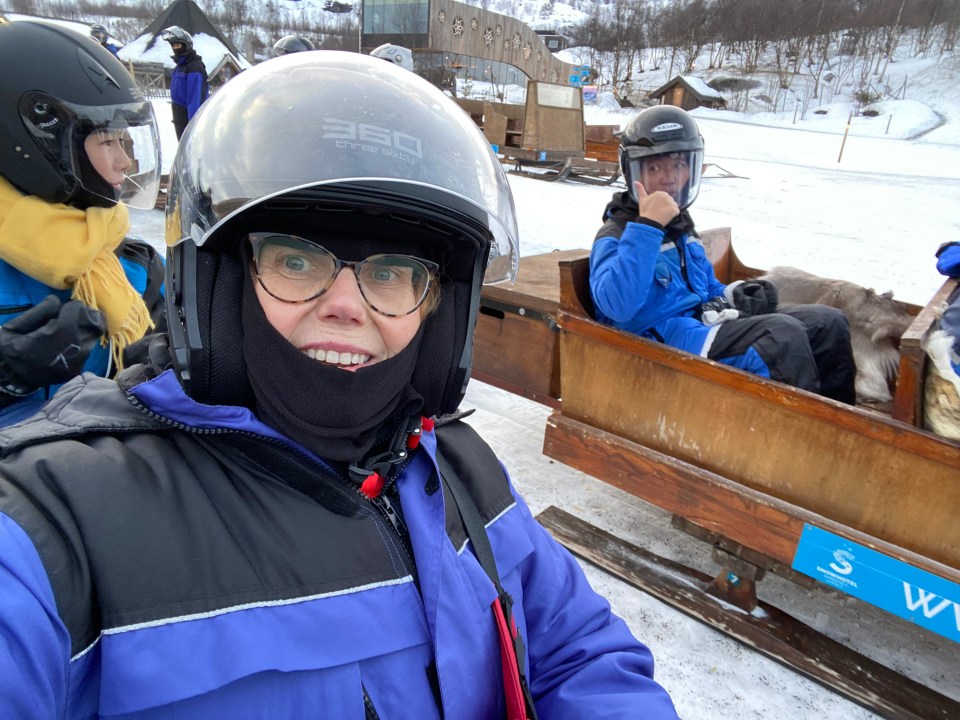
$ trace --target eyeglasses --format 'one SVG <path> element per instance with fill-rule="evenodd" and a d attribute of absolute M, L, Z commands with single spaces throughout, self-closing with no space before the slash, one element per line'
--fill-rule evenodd
<path fill-rule="evenodd" d="M 343 261 L 321 246 L 311 241 L 292 235 L 271 233 L 251 233 L 248 237 L 252 245 L 258 282 L 265 291 L 278 300 L 289 303 L 304 303 L 319 297 L 331 287 L 342 269 L 350 266 L 353 270 L 362 296 L 371 309 L 385 316 L 400 317 L 414 312 L 426 299 L 433 275 L 440 269 L 436 263 L 406 255 L 377 254 L 360 261 Z"/>

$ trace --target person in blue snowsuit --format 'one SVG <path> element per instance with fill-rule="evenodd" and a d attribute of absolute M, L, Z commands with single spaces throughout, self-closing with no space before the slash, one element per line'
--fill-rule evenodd
<path fill-rule="evenodd" d="M 960 375 L 960 290 L 955 290 L 948 299 L 940 320 L 940 329 L 954 338 L 951 365 L 955 373 Z M 953 278 L 960 278 L 960 242 L 955 242 L 944 243 L 937 251 L 937 269 L 941 274 Z"/>
<path fill-rule="evenodd" d="M 590 255 L 590 289 L 598 321 L 722 363 L 853 405 L 855 370 L 848 321 L 841 311 L 821 305 L 778 305 L 776 287 L 764 280 L 739 281 L 726 286 L 717 280 L 688 210 L 698 194 L 703 158 L 703 139 L 692 117 L 675 106 L 657 106 L 638 113 L 628 124 L 621 137 L 621 168 L 629 191 L 616 193 L 604 211 L 604 224 L 598 232 Z"/>
<path fill-rule="evenodd" d="M 196 52 L 193 47 L 193 39 L 191 34 L 179 26 L 172 26 L 162 31 L 161 37 L 170 44 L 175 65 L 171 75 L 170 94 L 173 119 L 178 140 L 181 138 L 187 125 L 207 98 L 209 93 L 209 85 L 206 69 L 200 56 Z"/>
<path fill-rule="evenodd" d="M 147 362 L 125 369 L 114 383 L 86 374 L 68 383 L 32 421 L 0 431 L 0 693 L 8 717 L 245 718 L 554 718 L 678 718 L 667 692 L 654 679 L 651 653 L 590 587 L 577 562 L 537 523 L 492 450 L 455 414 L 469 378 L 472 337 L 483 282 L 513 278 L 518 258 L 517 222 L 507 177 L 484 137 L 458 106 L 422 78 L 368 55 L 319 51 L 293 54 L 260 64 L 224 86 L 190 127 L 173 163 L 167 213 L 169 334 L 150 345 Z"/>
<path fill-rule="evenodd" d="M 8 149 L 0 152 L 0 427 L 31 416 L 66 381 L 85 371 L 107 377 L 164 313 L 161 291 L 164 273 L 162 259 L 148 244 L 125 236 L 129 226 L 127 204 L 153 207 L 159 182 L 159 148 L 153 112 L 124 68 L 107 50 L 67 31 L 25 20 L 0 26 L 0 62 L 15 63 L 24 70 L 10 77 L 0 86 L 0 129 Z M 138 175 L 129 172 L 136 162 Z"/>

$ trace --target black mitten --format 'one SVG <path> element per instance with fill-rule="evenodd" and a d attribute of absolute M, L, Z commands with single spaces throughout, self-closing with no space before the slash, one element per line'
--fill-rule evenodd
<path fill-rule="evenodd" d="M 41 387 L 65 382 L 80 373 L 94 345 L 107 329 L 106 316 L 79 301 L 73 300 L 63 303 L 54 295 L 49 295 L 37 305 L 0 327 L 0 390 L 12 395 L 26 395 Z"/>
<path fill-rule="evenodd" d="M 775 312 L 778 304 L 778 293 L 775 286 L 767 280 L 758 280 L 737 281 L 727 286 L 724 292 L 724 298 L 740 312 L 741 317 L 751 317 Z"/>

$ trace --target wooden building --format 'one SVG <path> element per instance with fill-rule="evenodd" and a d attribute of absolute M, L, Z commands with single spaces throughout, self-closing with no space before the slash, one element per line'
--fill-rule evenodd
<path fill-rule="evenodd" d="M 367 53 L 384 43 L 393 43 L 411 49 L 417 70 L 435 65 L 443 65 L 478 80 L 523 85 L 526 78 L 547 83 L 568 85 L 576 67 L 555 57 L 540 35 L 520 20 L 453 0 L 427 0 L 399 3 L 392 0 L 362 0 L 362 20 L 361 51 Z"/>
<path fill-rule="evenodd" d="M 698 107 L 721 108 L 725 106 L 725 100 L 719 92 L 709 87 L 702 79 L 691 76 L 676 76 L 659 88 L 649 93 L 649 98 L 657 100 L 660 105 L 673 105 L 686 110 L 691 110 Z"/>

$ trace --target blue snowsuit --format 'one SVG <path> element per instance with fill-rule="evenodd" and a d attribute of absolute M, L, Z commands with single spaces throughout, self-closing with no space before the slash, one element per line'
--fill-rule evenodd
<path fill-rule="evenodd" d="M 170 93 L 173 117 L 177 138 L 181 137 L 187 125 L 208 96 L 209 88 L 206 70 L 201 57 L 192 49 L 175 58 L 176 64 L 171 75 Z"/>
<path fill-rule="evenodd" d="M 130 284 L 144 299 L 155 325 L 163 314 L 162 288 L 163 280 L 163 261 L 155 251 L 143 242 L 127 238 L 118 250 L 120 263 Z M 18 270 L 0 259 L 0 326 L 30 309 L 51 294 L 58 296 L 63 303 L 71 298 L 71 289 L 56 290 Z M 0 427 L 11 425 L 32 415 L 56 392 L 60 385 L 45 387 L 0 409 Z M 110 358 L 110 348 L 95 344 L 84 367 L 84 371 L 103 376 L 107 375 Z"/>
<path fill-rule="evenodd" d="M 397 482 L 407 540 L 331 465 L 257 420 L 247 408 L 198 404 L 184 395 L 172 371 L 137 379 L 138 365 L 111 382 L 86 375 L 74 379 L 29 422 L 0 431 L 0 692 L 8 717 L 242 718 L 395 718 L 485 720 L 504 716 L 500 653 L 491 609 L 496 592 L 467 543 L 456 508 L 436 478 L 436 433 L 426 431 Z M 469 489 L 485 523 L 503 586 L 515 600 L 514 615 L 526 645 L 527 676 L 540 718 L 677 718 L 671 700 L 654 679 L 651 654 L 589 586 L 577 563 L 537 522 L 505 477 L 490 483 L 484 476 Z"/>
<path fill-rule="evenodd" d="M 721 363 L 849 403 L 855 400 L 854 384 L 855 372 L 847 320 L 839 310 L 818 305 L 779 306 L 776 313 L 743 318 L 709 326 L 697 318 L 701 304 L 723 295 L 726 286 L 718 280 L 689 216 L 685 211 L 666 229 L 638 218 L 638 206 L 627 192 L 615 194 L 604 213 L 604 224 L 598 232 L 590 255 L 590 287 L 597 320 L 615 327 Z"/>

